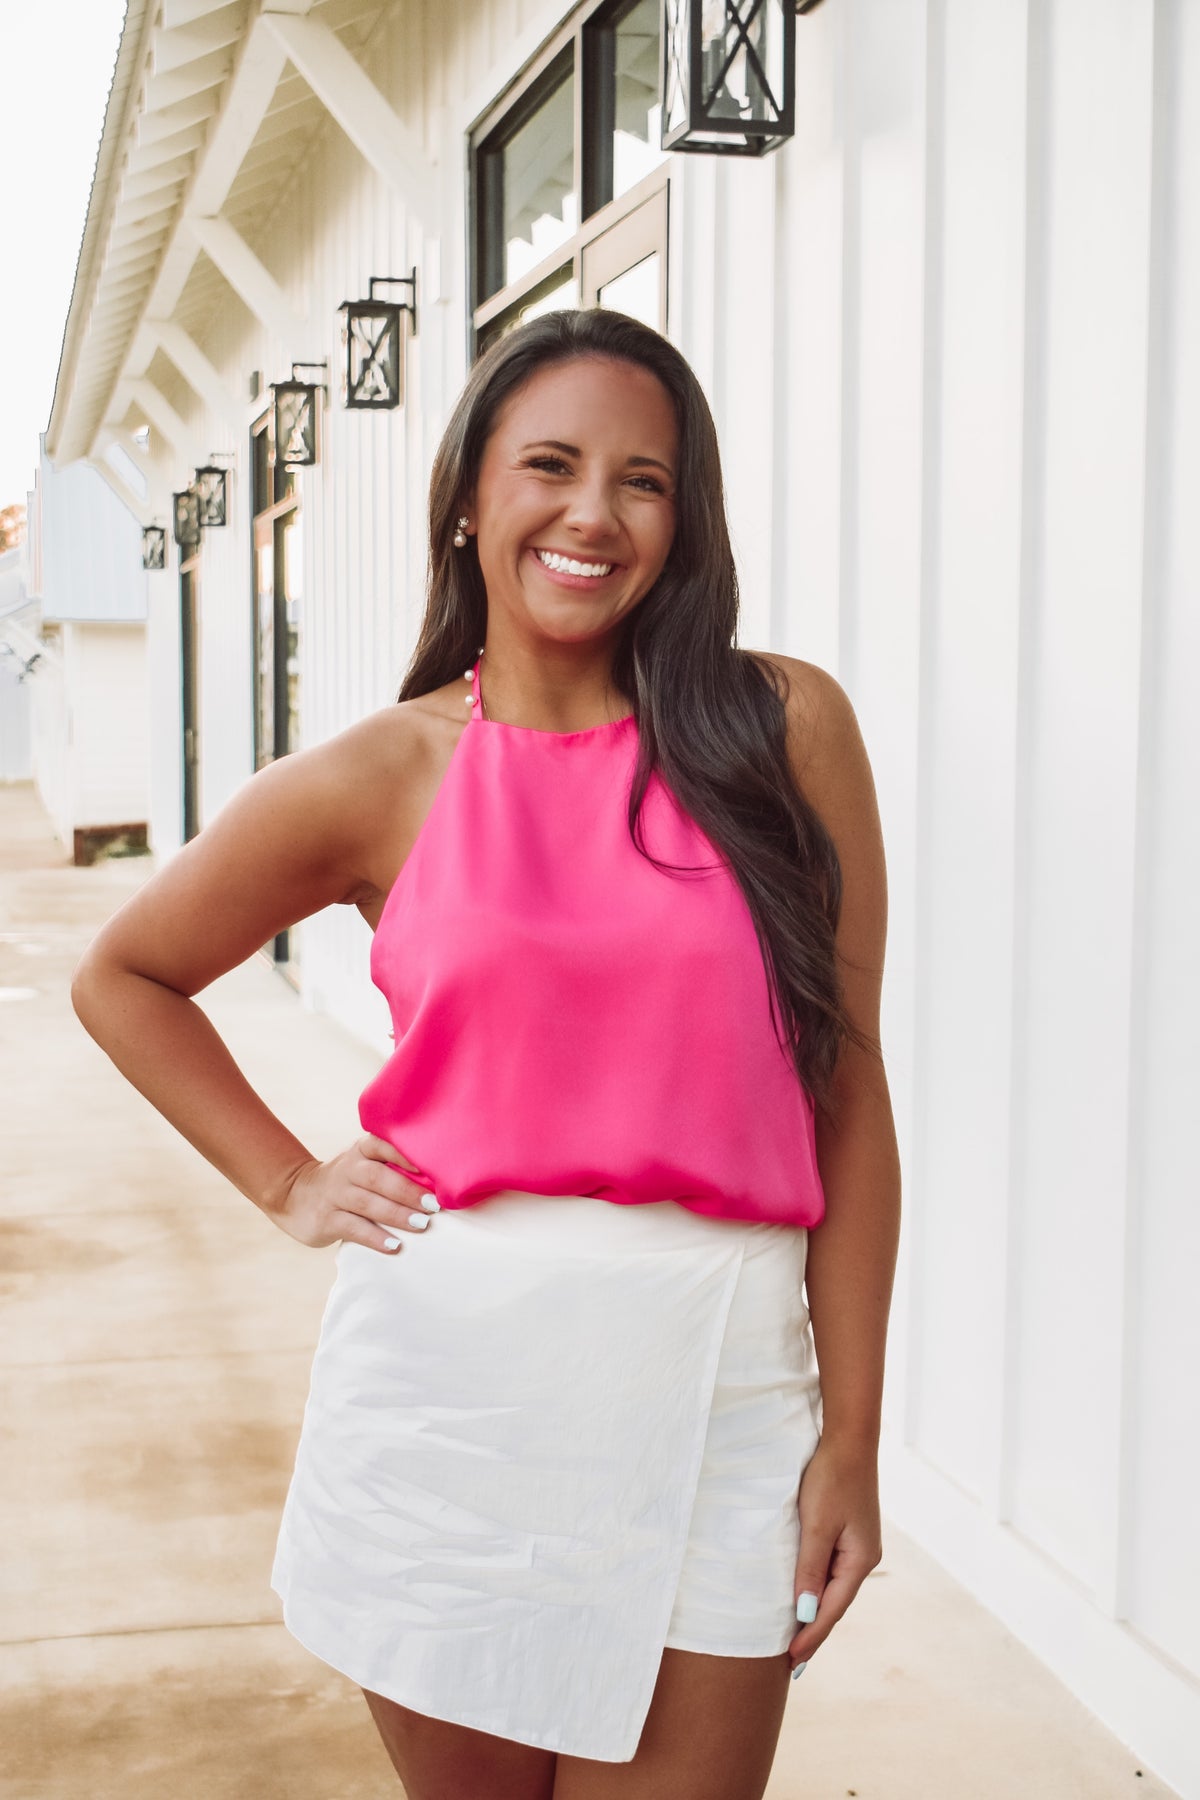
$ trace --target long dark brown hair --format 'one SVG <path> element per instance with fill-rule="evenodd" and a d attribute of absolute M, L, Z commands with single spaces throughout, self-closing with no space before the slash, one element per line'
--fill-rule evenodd
<path fill-rule="evenodd" d="M 428 595 L 423 624 L 397 699 L 422 696 L 459 678 L 486 639 L 487 597 L 474 545 L 459 552 L 452 543 L 456 519 L 475 487 L 483 452 L 501 407 L 529 378 L 549 365 L 591 355 L 635 364 L 655 375 L 672 399 L 679 429 L 675 537 L 661 576 L 621 624 L 611 672 L 617 689 L 632 701 L 639 750 L 627 815 L 633 844 L 657 867 L 676 870 L 649 853 L 639 833 L 641 804 L 653 769 L 726 860 L 748 903 L 767 973 L 772 1027 L 811 1101 L 828 1105 L 834 1069 L 845 1038 L 858 1036 L 844 1015 L 834 947 L 842 878 L 830 834 L 797 785 L 788 756 L 786 707 L 776 667 L 736 647 L 738 595 L 715 426 L 702 390 L 686 360 L 665 337 L 630 317 L 604 309 L 556 311 L 526 322 L 494 342 L 473 367 L 442 438 L 431 473 Z"/>

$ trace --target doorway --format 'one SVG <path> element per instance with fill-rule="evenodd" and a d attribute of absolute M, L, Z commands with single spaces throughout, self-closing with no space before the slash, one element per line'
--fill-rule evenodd
<path fill-rule="evenodd" d="M 254 743 L 256 771 L 301 747 L 300 655 L 302 622 L 303 571 L 299 497 L 293 472 L 275 460 L 268 413 L 255 425 L 252 436 L 253 499 L 254 507 L 252 542 L 254 713 Z M 299 936 L 293 927 L 278 934 L 263 951 L 293 985 L 299 986 Z"/>

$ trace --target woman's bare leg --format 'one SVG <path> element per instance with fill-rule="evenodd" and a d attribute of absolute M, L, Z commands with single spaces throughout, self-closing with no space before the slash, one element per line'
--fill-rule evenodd
<path fill-rule="evenodd" d="M 470 1728 L 427 1717 L 364 1689 L 364 1697 L 409 1800 L 550 1800 L 554 1789 L 556 1754 Z"/>
<path fill-rule="evenodd" d="M 787 1654 L 766 1658 L 719 1657 L 666 1649 L 638 1749 L 631 1762 L 613 1764 L 559 1754 L 551 1800 L 761 1800 L 771 1771 L 787 1698 L 790 1669 Z"/>

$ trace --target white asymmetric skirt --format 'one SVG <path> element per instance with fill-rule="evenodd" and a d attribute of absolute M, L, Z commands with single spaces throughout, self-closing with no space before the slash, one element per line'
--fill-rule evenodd
<path fill-rule="evenodd" d="M 665 1647 L 729 1656 L 782 1655 L 795 1632 L 794 1574 L 799 1544 L 797 1488 L 820 1433 L 820 1391 L 803 1282 L 809 1233 L 802 1227 L 709 1218 L 668 1202 L 635 1205 L 504 1191 L 468 1208 L 440 1212 L 394 1256 L 344 1243 L 326 1306 L 271 1578 L 289 1631 L 316 1656 L 360 1686 L 428 1716 L 574 1756 L 622 1763 L 635 1755 Z"/>

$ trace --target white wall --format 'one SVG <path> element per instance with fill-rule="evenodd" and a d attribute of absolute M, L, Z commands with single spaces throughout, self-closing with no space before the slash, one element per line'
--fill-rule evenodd
<path fill-rule="evenodd" d="M 20 669 L 12 659 L 0 655 L 0 783 L 28 781 L 32 774 L 29 693 L 28 681 L 19 680 Z"/>
<path fill-rule="evenodd" d="M 75 829 L 145 823 L 148 816 L 149 717 L 144 626 L 138 625 L 68 623 L 63 624 L 58 649 L 61 661 L 39 673 L 33 691 L 33 774 L 59 839 L 70 849 Z"/>
<path fill-rule="evenodd" d="M 1200 1237 L 1187 1129 L 1199 1076 L 1200 953 L 1191 918 L 1200 881 L 1200 725 L 1197 720 L 1200 427 L 1200 279 L 1200 7 L 1174 0 L 843 0 L 800 21 L 796 141 L 760 163 L 678 157 L 672 171 L 671 330 L 701 375 L 719 420 L 745 596 L 742 640 L 809 657 L 839 674 L 855 700 L 875 767 L 890 858 L 891 924 L 885 1026 L 907 1182 L 904 1233 L 890 1353 L 884 1455 L 886 1505 L 1176 1788 L 1200 1794 L 1200 1558 L 1192 1523 L 1200 1460 L 1192 1377 L 1200 1357 L 1192 1284 Z M 422 606 L 425 488 L 432 451 L 464 369 L 463 132 L 558 18 L 559 7 L 495 0 L 468 8 L 397 7 L 371 50 L 371 73 L 434 159 L 444 299 L 424 303 L 404 411 L 380 418 L 329 411 L 322 465 L 300 474 L 307 578 L 302 649 L 304 734 L 317 742 L 393 696 Z M 373 273 L 434 266 L 425 230 L 330 125 L 254 248 L 319 326 L 307 354 L 335 356 L 335 309 Z M 205 535 L 201 574 L 203 811 L 209 817 L 251 769 L 249 548 L 244 440 L 230 528 Z M 305 994 L 382 1047 L 382 1010 L 366 979 L 366 928 L 339 908 L 303 928 Z M 250 369 L 280 375 L 286 355 L 233 299 L 213 317 L 202 346 L 239 392 Z M 176 577 L 150 589 L 156 717 L 174 719 L 166 754 L 178 757 Z M 224 427 L 178 393 L 172 400 L 214 447 Z M 154 802 L 165 833 L 178 762 Z"/>
<path fill-rule="evenodd" d="M 22 679 L 23 666 L 36 642 L 36 609 L 28 602 L 29 576 L 28 550 L 24 545 L 0 554 L 0 783 L 28 780 L 31 774 L 30 702 L 29 677 Z M 15 641 L 7 643 L 4 627 L 5 618 L 18 623 L 19 631 L 7 633 Z"/>
<path fill-rule="evenodd" d="M 40 539 L 40 595 L 44 615 L 47 619 L 128 621 L 146 618 L 146 578 L 141 569 L 140 525 L 93 468 L 83 462 L 55 469 L 43 452 L 38 472 L 32 528 Z"/>

